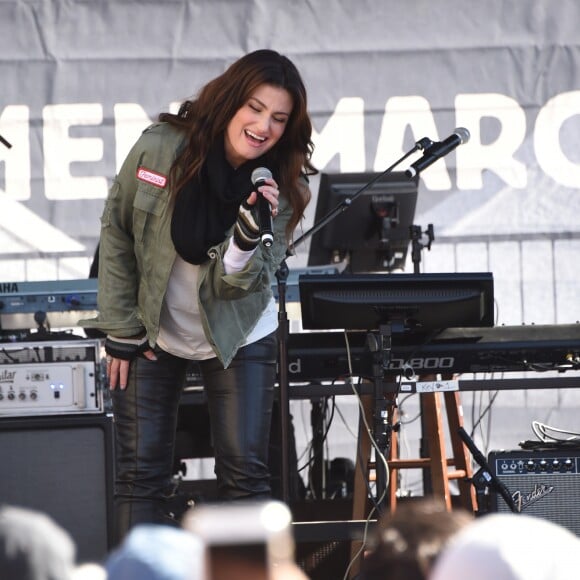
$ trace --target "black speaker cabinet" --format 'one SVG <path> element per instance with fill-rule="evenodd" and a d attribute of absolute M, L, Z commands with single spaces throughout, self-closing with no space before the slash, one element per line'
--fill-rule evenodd
<path fill-rule="evenodd" d="M 113 537 L 112 522 L 113 450 L 112 417 L 104 415 L 94 416 L 71 416 L 0 418 L 0 503 L 20 506 L 41 511 L 49 515 L 71 534 L 77 545 L 77 562 L 101 562 L 111 547 Z"/>
<path fill-rule="evenodd" d="M 488 461 L 491 470 L 506 486 L 513 497 L 520 512 L 545 519 L 561 525 L 580 536 L 580 450 L 566 450 L 530 451 L 521 450 L 507 451 L 493 451 L 489 454 Z M 492 494 L 491 510 L 501 512 L 511 511 L 499 494 Z"/>

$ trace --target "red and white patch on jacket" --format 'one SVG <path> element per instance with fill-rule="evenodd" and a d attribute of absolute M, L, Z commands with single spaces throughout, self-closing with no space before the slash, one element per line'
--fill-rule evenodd
<path fill-rule="evenodd" d="M 164 188 L 167 183 L 167 177 L 141 166 L 137 170 L 136 178 L 142 181 L 153 185 L 160 188 Z"/>

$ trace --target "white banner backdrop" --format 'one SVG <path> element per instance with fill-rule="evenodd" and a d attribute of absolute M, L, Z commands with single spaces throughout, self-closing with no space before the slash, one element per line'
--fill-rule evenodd
<path fill-rule="evenodd" d="M 244 52 L 271 46 L 291 57 L 302 71 L 309 91 L 309 107 L 315 124 L 315 162 L 322 171 L 383 170 L 420 138 L 445 139 L 458 125 L 469 128 L 471 140 L 422 175 L 418 217 L 435 225 L 437 235 L 450 236 L 578 232 L 578 184 L 580 180 L 580 54 L 575 27 L 580 9 L 573 0 L 558 3 L 443 0 L 434 5 L 427 2 L 330 1 L 325 3 L 239 0 L 230 2 L 177 1 L 161 2 L 0 1 L 0 134 L 13 145 L 11 149 L 0 146 L 0 200 L 21 203 L 31 214 L 16 225 L 0 217 L 3 236 L 26 237 L 32 249 L 6 243 L 1 246 L 8 255 L 29 249 L 46 251 L 60 230 L 67 237 L 55 245 L 63 251 L 76 251 L 75 241 L 92 251 L 98 234 L 98 219 L 109 181 L 140 130 L 161 111 L 187 97 Z M 34 213 L 56 229 L 51 236 L 38 236 L 30 225 Z"/>

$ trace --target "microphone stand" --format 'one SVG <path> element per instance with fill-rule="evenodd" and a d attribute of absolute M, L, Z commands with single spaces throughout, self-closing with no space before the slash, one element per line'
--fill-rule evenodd
<path fill-rule="evenodd" d="M 458 433 L 463 441 L 470 451 L 474 459 L 479 465 L 481 469 L 472 477 L 472 482 L 476 488 L 478 495 L 485 494 L 486 487 L 487 488 L 499 493 L 512 512 L 519 513 L 518 509 L 512 495 L 502 481 L 494 475 L 482 452 L 478 449 L 473 440 L 468 434 L 463 427 L 459 427 Z M 487 510 L 478 510 L 478 515 L 483 515 Z"/>
<path fill-rule="evenodd" d="M 295 255 L 295 248 L 324 227 L 342 212 L 347 210 L 359 196 L 381 178 L 389 173 L 412 154 L 419 150 L 423 150 L 431 145 L 432 141 L 427 138 L 423 138 L 415 144 L 413 148 L 356 192 L 350 197 L 345 199 L 326 215 L 292 243 L 286 252 L 286 256 L 281 262 L 276 273 L 278 294 L 278 323 L 279 366 L 278 370 L 279 390 L 281 441 L 281 480 L 282 500 L 287 503 L 290 497 L 289 490 L 289 456 L 288 452 L 290 411 L 289 406 L 289 381 L 287 360 L 288 356 L 288 343 L 289 325 L 286 307 L 286 291 L 289 269 L 286 263 L 287 258 Z"/>

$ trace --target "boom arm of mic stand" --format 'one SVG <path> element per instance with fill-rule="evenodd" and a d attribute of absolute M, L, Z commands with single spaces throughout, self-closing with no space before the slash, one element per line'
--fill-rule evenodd
<path fill-rule="evenodd" d="M 1 143 L 8 148 L 10 148 L 12 147 L 11 143 L 10 143 L 4 138 L 0 134 L 0 143 Z"/>
<path fill-rule="evenodd" d="M 394 163 L 367 183 L 350 197 L 345 199 L 301 236 L 294 241 L 287 250 L 287 257 L 294 255 L 295 248 L 323 228 L 329 223 L 338 215 L 349 208 L 356 198 L 384 176 L 390 173 L 401 163 L 418 150 L 425 148 L 424 138 L 414 145 L 412 149 L 406 153 Z"/>
<path fill-rule="evenodd" d="M 289 432 L 289 383 L 287 357 L 288 357 L 287 344 L 289 329 L 286 307 L 286 283 L 288 276 L 288 268 L 284 258 L 281 263 L 276 273 L 278 292 L 278 314 L 279 366 L 278 370 L 281 436 L 281 478 L 282 500 L 287 503 L 289 499 L 289 458 L 288 454 Z M 364 186 L 351 197 L 345 200 L 330 212 L 310 229 L 301 236 L 287 249 L 286 257 L 292 256 L 296 247 L 324 227 L 339 214 L 347 209 L 359 195 L 382 177 L 390 172 L 397 166 L 415 152 L 426 147 L 426 139 L 422 139 L 409 151 L 389 167 Z"/>

